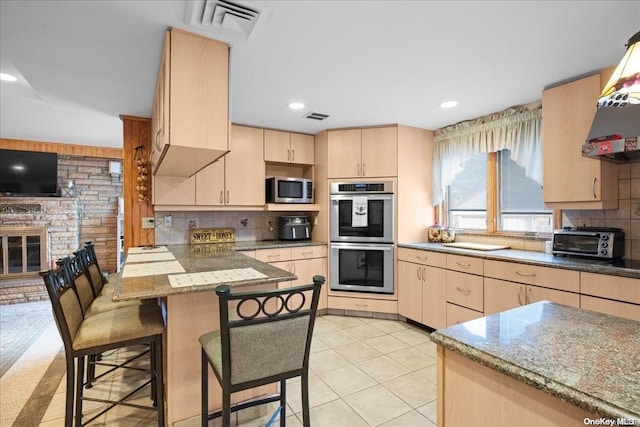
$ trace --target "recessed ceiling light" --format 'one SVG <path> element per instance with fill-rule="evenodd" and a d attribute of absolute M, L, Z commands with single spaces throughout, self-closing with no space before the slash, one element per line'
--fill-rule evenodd
<path fill-rule="evenodd" d="M 15 76 L 8 74 L 4 73 L 0 73 L 0 80 L 4 81 L 13 82 L 17 81 L 17 79 Z"/>
<path fill-rule="evenodd" d="M 447 109 L 456 107 L 458 104 L 458 102 L 456 101 L 447 101 L 440 104 L 440 107 L 444 109 Z"/>
<path fill-rule="evenodd" d="M 299 102 L 293 102 L 288 105 L 290 109 L 298 110 L 304 108 L 304 104 Z"/>

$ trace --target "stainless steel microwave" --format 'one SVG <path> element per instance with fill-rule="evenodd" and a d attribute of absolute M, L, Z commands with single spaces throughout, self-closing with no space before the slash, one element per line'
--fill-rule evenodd
<path fill-rule="evenodd" d="M 585 227 L 567 228 L 554 231 L 552 251 L 553 255 L 575 256 L 607 260 L 618 260 L 624 257 L 625 252 L 624 233 L 623 229 L 615 228 Z"/>
<path fill-rule="evenodd" d="M 312 180 L 303 178 L 277 177 L 271 177 L 266 179 L 265 194 L 267 203 L 313 203 L 313 187 Z"/>

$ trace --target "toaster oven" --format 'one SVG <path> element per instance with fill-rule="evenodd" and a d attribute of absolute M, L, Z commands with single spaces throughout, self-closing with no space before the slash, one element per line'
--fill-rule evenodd
<path fill-rule="evenodd" d="M 574 256 L 596 259 L 611 260 L 618 260 L 624 257 L 625 248 L 624 237 L 624 230 L 617 228 L 581 227 L 572 228 L 566 227 L 560 230 L 555 230 L 553 234 L 553 240 L 552 251 L 553 255 Z"/>

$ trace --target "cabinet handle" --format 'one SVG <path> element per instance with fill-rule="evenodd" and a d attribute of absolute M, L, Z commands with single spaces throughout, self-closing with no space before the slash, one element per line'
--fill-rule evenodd
<path fill-rule="evenodd" d="M 227 190 L 226 193 L 226 203 L 229 204 L 230 198 L 229 194 L 229 190 Z"/>
<path fill-rule="evenodd" d="M 302 252 L 301 254 L 306 257 L 310 257 L 314 254 L 313 253 L 312 251 L 308 252 Z"/>
<path fill-rule="evenodd" d="M 426 261 L 428 260 L 428 256 L 424 256 L 416 255 L 416 258 L 421 261 Z"/>
<path fill-rule="evenodd" d="M 364 163 L 362 163 L 362 176 L 365 176 L 366 174 L 366 164 Z"/>
<path fill-rule="evenodd" d="M 516 271 L 516 274 L 520 276 L 527 277 L 536 277 L 536 274 L 534 273 L 528 273 L 524 272 Z"/>
<path fill-rule="evenodd" d="M 457 265 L 463 268 L 467 268 L 471 267 L 471 264 L 466 263 L 456 262 Z"/>
<path fill-rule="evenodd" d="M 224 203 L 223 193 L 223 189 L 222 191 L 221 189 L 219 199 L 219 203 L 222 204 Z"/>
<path fill-rule="evenodd" d="M 471 293 L 471 290 L 469 289 L 465 289 L 458 287 L 456 287 L 457 290 L 464 295 L 467 296 Z"/>
<path fill-rule="evenodd" d="M 280 256 L 279 254 L 274 254 L 276 255 L 267 255 L 267 258 L 271 261 L 277 260 L 281 257 Z"/>
<path fill-rule="evenodd" d="M 290 161 L 291 159 L 291 150 L 289 149 L 287 149 L 287 161 Z"/>
<path fill-rule="evenodd" d="M 357 166 L 357 174 L 355 175 L 360 176 L 361 176 L 360 173 L 360 163 L 358 163 Z"/>
<path fill-rule="evenodd" d="M 518 301 L 520 306 L 524 305 L 522 301 L 523 292 L 524 288 L 521 286 L 520 285 L 518 292 Z"/>
<path fill-rule="evenodd" d="M 532 301 L 533 300 L 532 289 L 530 286 L 528 289 L 527 300 L 527 304 L 530 304 Z"/>
<path fill-rule="evenodd" d="M 293 149 L 291 150 L 292 154 L 292 159 L 290 160 L 295 161 L 295 150 Z"/>
<path fill-rule="evenodd" d="M 160 129 L 156 132 L 155 139 L 155 144 L 158 149 L 162 148 L 161 147 L 160 143 L 158 138 L 162 131 L 162 129 Z"/>
<path fill-rule="evenodd" d="M 598 178 L 594 177 L 592 185 L 592 190 L 594 199 L 597 199 L 596 190 L 596 183 L 597 179 Z"/>
<path fill-rule="evenodd" d="M 422 276 L 423 277 L 423 281 L 426 281 L 426 267 L 422 267 L 423 271 Z"/>
<path fill-rule="evenodd" d="M 418 270 L 417 268 L 417 277 L 419 281 L 422 281 L 422 267 L 419 266 Z"/>
<path fill-rule="evenodd" d="M 363 307 L 365 308 L 369 305 L 367 304 L 360 304 L 356 303 L 355 306 L 359 307 Z"/>

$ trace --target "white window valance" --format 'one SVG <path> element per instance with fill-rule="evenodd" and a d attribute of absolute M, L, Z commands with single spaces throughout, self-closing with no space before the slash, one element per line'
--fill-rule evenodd
<path fill-rule="evenodd" d="M 511 159 L 524 168 L 527 176 L 542 185 L 542 115 L 541 102 L 534 103 L 510 108 L 506 110 L 476 119 L 462 122 L 435 131 L 433 166 L 433 198 L 434 205 L 440 204 L 443 200 L 446 187 L 450 185 L 456 174 L 462 171 L 465 161 L 476 154 L 495 152 L 509 148 Z"/>

